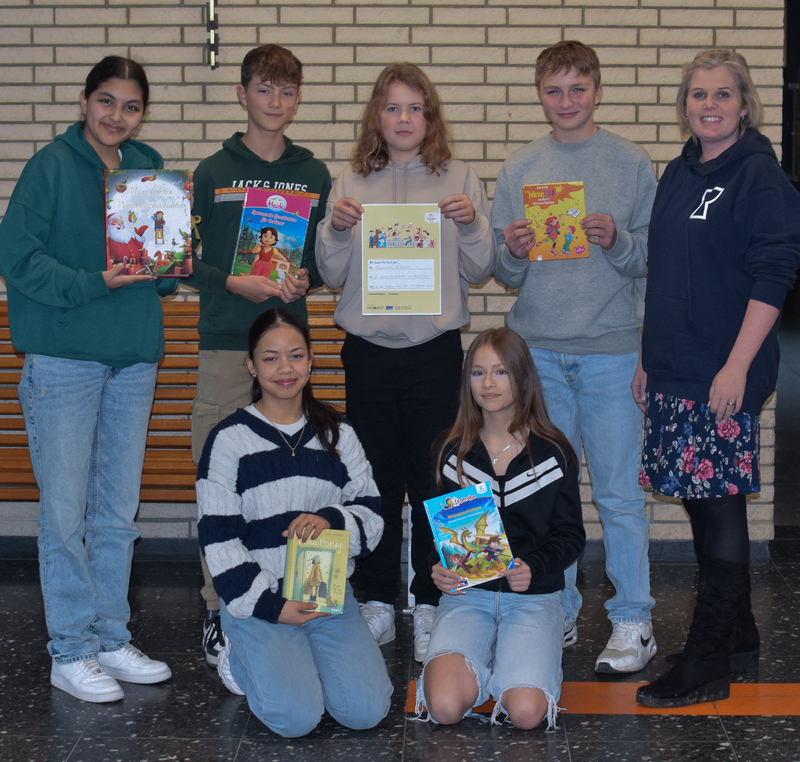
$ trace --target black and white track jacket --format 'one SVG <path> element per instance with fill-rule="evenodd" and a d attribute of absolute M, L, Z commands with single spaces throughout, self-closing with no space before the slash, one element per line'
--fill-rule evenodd
<path fill-rule="evenodd" d="M 442 459 L 442 487 L 434 486 L 435 494 L 441 494 L 486 481 L 491 483 L 514 557 L 523 559 L 531 568 L 532 578 L 526 594 L 545 594 L 564 589 L 564 570 L 576 560 L 584 548 L 585 540 L 577 468 L 555 445 L 531 433 L 529 439 L 531 455 L 524 449 L 511 461 L 504 476 L 496 476 L 487 451 L 480 439 L 464 459 L 462 466 L 464 484 L 458 484 L 456 473 L 457 447 L 449 443 Z M 478 586 L 487 590 L 511 592 L 506 579 L 496 579 Z M 430 564 L 440 560 L 434 549 Z"/>

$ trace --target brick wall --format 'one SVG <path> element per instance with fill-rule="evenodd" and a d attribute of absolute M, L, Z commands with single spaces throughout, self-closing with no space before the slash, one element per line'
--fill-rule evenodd
<path fill-rule="evenodd" d="M 152 86 L 152 108 L 140 136 L 163 153 L 170 167 L 192 168 L 243 123 L 243 112 L 233 98 L 239 63 L 247 49 L 271 41 L 290 47 L 305 64 L 304 101 L 288 134 L 328 162 L 334 177 L 346 166 L 361 109 L 383 64 L 404 59 L 420 64 L 436 83 L 457 139 L 456 156 L 469 161 L 487 185 L 490 198 L 501 163 L 511 151 L 548 131 L 532 87 L 534 60 L 544 46 L 574 37 L 596 47 L 603 67 L 604 97 L 596 121 L 644 146 L 660 171 L 680 150 L 673 103 L 681 65 L 703 46 L 732 46 L 747 57 L 766 109 L 766 133 L 776 143 L 780 141 L 783 27 L 783 0 L 487 0 L 334 0 L 223 1 L 218 8 L 221 68 L 213 71 L 204 63 L 205 5 L 195 0 L 0 0 L 0 103 L 0 215 L 26 159 L 78 117 L 77 97 L 88 69 L 106 53 L 131 56 L 146 65 Z M 772 537 L 774 401 L 763 415 L 763 490 L 750 504 L 752 537 L 761 541 Z M 515 296 L 492 280 L 470 291 L 472 321 L 464 340 L 485 327 L 500 325 Z M 185 536 L 193 531 L 191 508 L 143 505 L 144 534 L 152 536 Z M 653 539 L 686 539 L 690 534 L 680 506 L 651 500 Z M 0 505 L 0 534 L 35 533 L 31 506 Z M 585 473 L 583 491 L 589 537 L 597 539 L 601 534 Z"/>

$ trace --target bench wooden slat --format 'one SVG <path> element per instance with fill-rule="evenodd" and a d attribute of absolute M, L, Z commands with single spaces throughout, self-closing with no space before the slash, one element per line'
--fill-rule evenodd
<path fill-rule="evenodd" d="M 140 497 L 141 501 L 174 502 L 195 502 L 195 488 L 196 468 L 191 459 L 191 402 L 195 396 L 199 353 L 197 325 L 199 306 L 198 301 L 180 302 L 166 300 L 164 304 L 165 356 L 159 366 L 154 402 L 149 423 Z M 17 352 L 11 343 L 7 302 L 0 300 L 0 500 L 37 501 L 38 493 L 33 476 L 24 425 L 16 390 L 25 356 Z M 345 397 L 343 366 L 340 357 L 341 343 L 347 334 L 332 322 L 336 302 L 307 302 L 315 359 L 312 381 L 316 398 L 327 401 L 343 413 Z"/>

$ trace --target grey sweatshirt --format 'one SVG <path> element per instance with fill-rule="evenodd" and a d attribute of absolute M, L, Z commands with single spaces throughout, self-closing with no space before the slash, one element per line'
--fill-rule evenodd
<path fill-rule="evenodd" d="M 488 202 L 479 177 L 463 162 L 454 159 L 445 163 L 446 171 L 431 174 L 418 156 L 399 166 L 390 161 L 386 168 L 365 178 L 347 169 L 339 175 L 328 198 L 326 218 L 318 225 L 316 248 L 317 267 L 325 284 L 331 288 L 344 287 L 335 315 L 335 321 L 350 333 L 383 347 L 404 348 L 424 343 L 449 330 L 458 329 L 467 324 L 470 318 L 467 302 L 469 283 L 480 283 L 492 274 L 495 256 L 494 241 L 490 224 Z M 349 197 L 362 204 L 436 203 L 453 194 L 465 194 L 472 200 L 476 217 L 469 225 L 462 225 L 441 216 L 441 315 L 362 315 L 362 223 L 340 233 L 331 226 L 332 208 L 340 198 Z"/>
<path fill-rule="evenodd" d="M 558 143 L 549 134 L 517 150 L 505 161 L 497 181 L 491 219 L 499 253 L 494 275 L 505 285 L 519 289 L 519 295 L 508 316 L 507 325 L 521 335 L 530 347 L 572 354 L 623 354 L 639 350 L 647 260 L 647 232 L 656 183 L 649 156 L 637 145 L 601 128 L 590 139 L 577 143 Z M 604 252 L 598 245 L 589 243 L 590 257 L 565 261 L 534 261 L 514 259 L 504 244 L 503 231 L 512 221 L 525 219 L 522 186 L 528 184 L 550 183 L 583 180 L 587 215 L 600 211 L 613 216 L 617 229 L 617 241 L 612 249 Z"/>

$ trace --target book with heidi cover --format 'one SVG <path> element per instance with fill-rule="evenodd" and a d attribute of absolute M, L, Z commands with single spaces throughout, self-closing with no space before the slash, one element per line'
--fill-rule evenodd
<path fill-rule="evenodd" d="M 106 270 L 123 263 L 123 274 L 130 275 L 154 274 L 159 277 L 187 278 L 192 274 L 192 261 L 190 179 L 188 171 L 178 170 L 106 169 L 104 173 L 105 181 L 106 223 Z"/>
<path fill-rule="evenodd" d="M 435 544 L 443 566 L 462 576 L 458 589 L 483 583 L 499 577 L 501 572 L 514 567 L 512 553 L 494 497 L 490 483 L 484 482 L 423 501 L 432 530 Z"/>
<path fill-rule="evenodd" d="M 349 555 L 350 532 L 345 530 L 324 529 L 316 539 L 301 542 L 296 536 L 288 540 L 282 594 L 285 599 L 317 604 L 315 611 L 320 613 L 339 614 L 343 613 Z"/>
<path fill-rule="evenodd" d="M 247 188 L 245 195 L 238 238 L 231 269 L 231 275 L 262 275 L 281 284 L 288 274 L 293 275 L 300 269 L 311 211 L 314 201 L 320 199 L 318 194 L 288 192 L 261 188 Z"/>
<path fill-rule="evenodd" d="M 532 221 L 530 228 L 535 232 L 535 243 L 529 255 L 530 261 L 541 261 L 589 258 L 588 240 L 580 222 L 586 215 L 586 209 L 583 182 L 560 182 L 523 186 L 524 203 L 526 218 Z"/>

